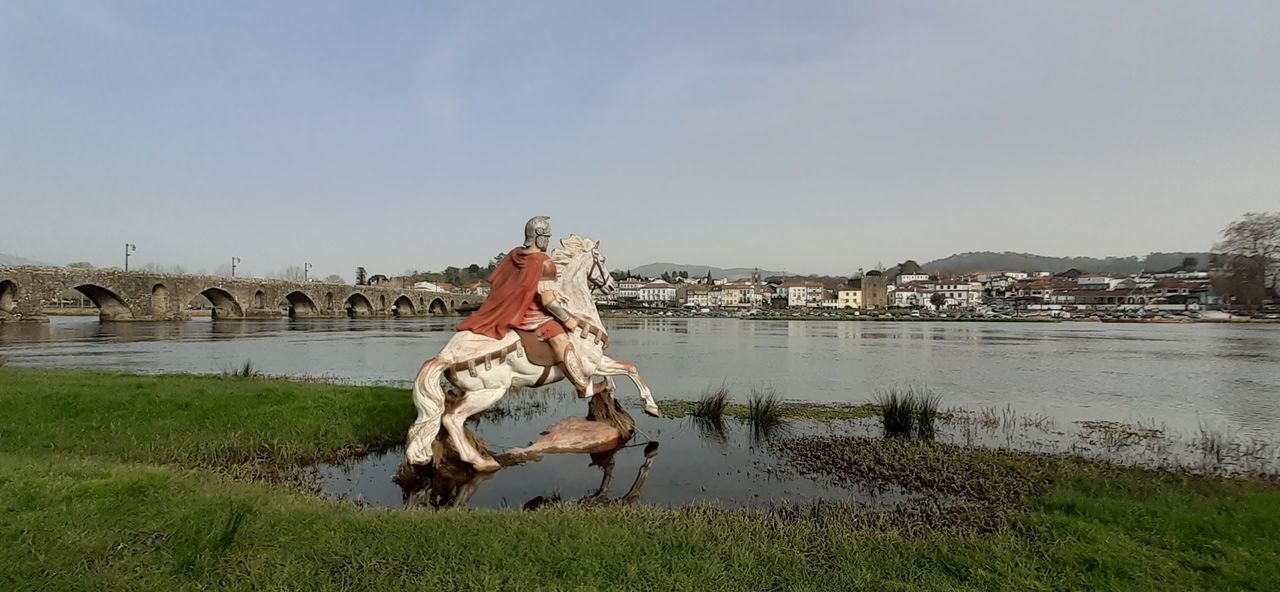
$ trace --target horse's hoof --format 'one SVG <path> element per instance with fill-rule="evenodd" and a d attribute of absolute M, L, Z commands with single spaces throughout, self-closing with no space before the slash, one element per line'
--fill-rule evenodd
<path fill-rule="evenodd" d="M 479 472 L 493 472 L 499 470 L 502 465 L 493 459 L 486 459 L 473 464 L 474 469 Z"/>

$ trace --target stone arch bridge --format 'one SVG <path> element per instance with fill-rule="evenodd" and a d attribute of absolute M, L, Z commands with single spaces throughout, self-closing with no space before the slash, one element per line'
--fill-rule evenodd
<path fill-rule="evenodd" d="M 24 266 L 20 267 L 0 267 L 0 321 L 47 321 L 45 310 L 54 306 L 71 290 L 78 291 L 97 306 L 103 321 L 167 321 L 189 319 L 191 314 L 186 305 L 200 295 L 210 302 L 214 319 L 273 318 L 287 316 L 298 318 L 395 317 L 417 317 L 450 314 L 477 306 L 484 297 L 419 290 L 308 282 L 165 274 L 129 271 Z"/>

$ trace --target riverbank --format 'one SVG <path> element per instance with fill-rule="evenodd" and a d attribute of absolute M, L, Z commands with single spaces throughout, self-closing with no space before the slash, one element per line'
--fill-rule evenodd
<path fill-rule="evenodd" d="M 214 376 L 130 374 L 2 368 L 0 377 L 0 526 L 0 577 L 5 589 L 430 589 L 974 589 L 1275 589 L 1280 583 L 1280 487 L 1262 482 L 1152 472 L 1083 461 L 1046 462 L 1039 457 L 895 440 L 832 440 L 796 462 L 838 480 L 872 466 L 891 484 L 913 474 L 929 476 L 943 494 L 966 483 L 992 484 L 991 495 L 974 499 L 999 506 L 913 506 L 873 514 L 836 504 L 758 513 L 707 508 L 590 508 L 571 506 L 535 511 L 407 511 L 367 508 L 321 498 L 305 489 L 301 467 L 396 445 L 415 414 L 405 390 Z"/>

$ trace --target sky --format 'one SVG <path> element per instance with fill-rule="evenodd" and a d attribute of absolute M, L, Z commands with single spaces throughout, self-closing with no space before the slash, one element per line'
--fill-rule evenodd
<path fill-rule="evenodd" d="M 133 262 L 213 269 L 239 256 L 242 273 L 264 274 L 307 262 L 320 274 L 387 273 L 481 263 L 519 243 L 528 217 L 548 214 L 557 239 L 572 232 L 596 239 L 615 270 L 660 261 L 831 274 L 979 250 L 1098 256 L 1209 250 L 1224 226 L 1247 211 L 1280 210 L 1280 3 L 1272 1 L 886 2 L 330 2 L 0 1 L 0 252 L 55 263 L 121 264 L 125 242 L 138 245 Z"/>

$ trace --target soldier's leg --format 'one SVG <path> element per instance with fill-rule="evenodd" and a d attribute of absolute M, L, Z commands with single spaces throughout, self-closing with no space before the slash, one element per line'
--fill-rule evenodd
<path fill-rule="evenodd" d="M 580 399 L 590 397 L 590 389 L 589 378 L 583 373 L 580 360 L 568 335 L 563 332 L 550 338 L 549 342 L 556 356 L 557 361 L 563 369 L 566 376 L 573 385 Z"/>

